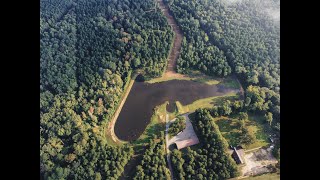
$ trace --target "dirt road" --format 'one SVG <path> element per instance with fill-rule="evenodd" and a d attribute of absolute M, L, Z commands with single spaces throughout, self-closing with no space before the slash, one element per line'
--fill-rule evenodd
<path fill-rule="evenodd" d="M 168 66 L 164 76 L 171 76 L 169 77 L 177 76 L 181 76 L 181 74 L 176 73 L 176 63 L 178 58 L 180 54 L 181 44 L 182 44 L 183 34 L 181 30 L 177 24 L 174 18 L 170 13 L 170 11 L 167 5 L 164 4 L 163 0 L 157 0 L 160 6 L 160 8 L 167 20 L 169 24 L 172 28 L 174 32 L 174 39 L 173 46 L 169 55 L 168 62 Z"/>
<path fill-rule="evenodd" d="M 171 163 L 170 155 L 169 144 L 168 145 L 169 138 L 168 131 L 171 121 L 169 123 L 169 114 L 166 114 L 166 129 L 165 133 L 166 143 L 166 149 L 167 159 L 169 170 L 170 170 L 171 178 L 173 180 L 173 171 Z M 176 119 L 172 120 L 173 121 Z"/>

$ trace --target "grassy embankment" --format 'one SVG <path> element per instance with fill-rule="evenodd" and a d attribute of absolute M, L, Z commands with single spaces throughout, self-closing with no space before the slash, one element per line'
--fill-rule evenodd
<path fill-rule="evenodd" d="M 132 73 L 132 71 L 129 71 L 128 74 L 126 84 L 125 84 L 123 89 L 124 89 L 123 93 L 118 103 L 114 113 L 111 119 L 110 123 L 112 123 L 114 127 L 114 125 L 119 115 L 127 97 L 134 83 L 137 73 Z M 112 130 L 107 127 L 105 129 L 105 137 L 108 144 L 114 146 L 118 146 L 123 144 L 127 142 L 121 141 L 116 141 L 116 142 L 112 139 L 112 135 L 111 131 Z"/>
<path fill-rule="evenodd" d="M 176 111 L 172 113 L 169 114 L 169 118 L 170 120 L 177 116 L 177 115 L 195 111 L 196 109 L 203 108 L 209 108 L 213 106 L 214 105 L 219 105 L 223 102 L 227 100 L 233 101 L 239 98 L 239 94 L 232 92 L 226 94 L 222 96 L 215 96 L 197 100 L 192 103 L 187 105 L 183 105 L 178 101 L 175 102 L 176 106 Z M 227 87 L 238 89 L 240 88 L 240 84 L 239 83 L 234 77 L 230 76 L 223 79 L 219 78 L 215 78 L 204 75 L 196 71 L 193 71 L 194 74 L 197 74 L 190 79 L 184 79 L 187 80 L 191 80 L 211 85 L 215 84 L 219 84 L 223 85 Z"/>
<path fill-rule="evenodd" d="M 266 173 L 268 174 L 262 174 L 264 175 L 255 176 L 242 179 L 244 180 L 280 180 L 280 175 L 277 173 Z"/>
<path fill-rule="evenodd" d="M 183 114 L 188 112 L 192 112 L 200 108 L 209 108 L 214 106 L 212 105 L 219 105 L 223 102 L 227 100 L 233 101 L 237 99 L 238 97 L 239 96 L 235 93 L 229 93 L 222 96 L 217 96 L 201 99 L 198 100 L 193 102 L 193 103 L 187 105 L 183 105 L 178 101 L 176 101 L 176 106 L 177 110 L 173 113 L 179 114 Z"/>
<path fill-rule="evenodd" d="M 153 114 L 151 118 L 150 122 L 144 131 L 142 135 L 136 140 L 132 142 L 133 145 L 138 146 L 143 146 L 147 143 L 148 143 L 150 139 L 153 139 L 153 136 L 156 135 L 159 137 L 162 130 L 164 133 L 166 121 L 166 106 L 168 102 L 165 102 L 165 103 L 155 107 L 154 110 Z"/>
<path fill-rule="evenodd" d="M 230 76 L 225 78 L 221 78 L 208 76 L 204 74 L 199 71 L 193 70 L 188 70 L 188 73 L 185 74 L 181 76 L 174 76 L 172 77 L 168 76 L 164 76 L 152 79 L 148 81 L 145 82 L 150 83 L 156 83 L 173 80 L 189 80 L 198 82 L 205 83 L 209 85 L 222 84 L 226 86 L 227 87 L 235 88 L 239 88 L 240 87 L 239 83 Z"/>

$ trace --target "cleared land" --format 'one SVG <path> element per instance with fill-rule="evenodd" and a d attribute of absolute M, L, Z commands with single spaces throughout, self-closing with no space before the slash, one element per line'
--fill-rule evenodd
<path fill-rule="evenodd" d="M 198 100 L 193 102 L 193 103 L 187 105 L 183 105 L 178 101 L 176 101 L 177 112 L 174 113 L 178 114 L 183 114 L 188 112 L 192 112 L 199 108 L 208 108 L 213 106 L 214 105 L 218 105 L 227 100 L 234 100 L 238 98 L 237 94 L 236 92 L 233 92 L 226 94 L 223 96 L 217 96 L 201 99 Z"/>
<path fill-rule="evenodd" d="M 250 177 L 242 179 L 244 180 L 280 180 L 280 175 L 276 173 L 267 173 L 269 174 L 265 174 L 258 176 Z"/>
<path fill-rule="evenodd" d="M 266 166 L 271 164 L 275 164 L 278 162 L 273 156 L 270 148 L 266 149 L 262 148 L 261 149 L 254 151 L 249 152 L 244 154 L 245 167 L 244 165 L 241 170 L 244 177 L 245 176 L 256 175 L 269 172 L 272 170 Z"/>
<path fill-rule="evenodd" d="M 234 146 L 238 145 L 239 141 L 238 139 L 240 135 L 240 130 L 239 121 L 236 117 L 230 118 L 232 117 L 217 117 L 219 118 L 214 118 L 215 123 L 219 126 L 220 131 L 223 136 L 228 142 L 230 145 Z M 255 143 L 247 145 L 242 146 L 246 149 L 250 149 L 268 145 L 269 143 L 268 137 L 268 133 L 264 131 L 264 125 L 263 125 L 257 120 L 258 116 L 250 116 L 250 114 L 248 120 L 244 121 L 249 130 L 255 134 L 256 138 L 257 139 Z"/>
<path fill-rule="evenodd" d="M 169 75 L 165 73 L 162 77 L 155 78 L 145 82 L 148 83 L 156 83 L 173 80 L 175 79 L 178 80 L 187 80 L 199 82 L 204 83 L 210 85 L 214 85 L 218 84 L 223 85 L 226 87 L 228 87 L 238 89 L 240 88 L 241 90 L 241 86 L 239 82 L 235 76 L 229 76 L 225 78 L 214 77 L 210 76 L 204 74 L 199 71 L 195 70 L 190 70 L 186 73 L 188 74 L 177 74 L 176 72 L 176 75 L 168 76 Z"/>
<path fill-rule="evenodd" d="M 175 72 L 177 58 L 179 57 L 180 53 L 182 40 L 183 38 L 183 34 L 172 15 L 170 13 L 168 6 L 164 4 L 163 0 L 157 0 L 158 3 L 161 10 L 166 18 L 169 25 L 171 26 L 174 33 L 174 37 L 173 46 L 170 52 L 168 60 L 168 66 L 165 73 L 165 76 L 172 77 L 177 75 L 176 70 Z"/>
<path fill-rule="evenodd" d="M 167 81 L 176 79 L 179 80 L 191 80 L 199 82 L 201 82 L 205 83 L 209 85 L 219 84 L 222 80 L 222 79 L 215 78 L 205 75 L 198 71 L 193 71 L 194 70 L 190 71 L 191 72 L 187 74 L 171 75 L 170 76 L 166 73 L 161 77 L 155 78 L 145 82 L 150 83 L 155 83 Z"/>

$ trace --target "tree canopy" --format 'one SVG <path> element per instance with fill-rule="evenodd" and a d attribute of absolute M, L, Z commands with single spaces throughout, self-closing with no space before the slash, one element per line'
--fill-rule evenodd
<path fill-rule="evenodd" d="M 153 0 L 57 0 L 40 0 L 40 137 L 40 176 L 45 179 L 116 179 L 121 175 L 124 167 L 133 154 L 132 146 L 113 147 L 105 140 L 105 130 L 118 105 L 125 86 L 130 79 L 131 73 L 138 68 L 144 70 L 147 76 L 153 77 L 159 76 L 167 65 L 166 61 L 173 36 L 173 32 Z"/>

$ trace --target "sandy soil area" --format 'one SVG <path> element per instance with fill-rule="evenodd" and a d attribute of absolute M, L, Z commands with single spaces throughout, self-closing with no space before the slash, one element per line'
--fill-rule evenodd
<path fill-rule="evenodd" d="M 191 113 L 188 113 L 183 115 L 184 118 L 185 116 L 186 122 L 186 127 L 183 131 L 179 133 L 175 136 L 170 139 L 167 144 L 168 148 L 171 144 L 181 141 L 179 142 L 187 142 L 189 140 L 196 143 L 195 144 L 199 143 L 199 140 L 195 132 L 188 116 Z M 174 120 L 170 121 L 171 122 L 169 123 L 174 122 L 175 118 Z M 186 143 L 186 147 L 188 146 Z M 195 143 L 191 143 L 193 144 Z"/>
<path fill-rule="evenodd" d="M 243 176 L 255 175 L 260 174 L 267 172 L 271 172 L 269 171 L 271 170 L 266 167 L 271 164 L 276 164 L 277 162 L 276 158 L 273 157 L 271 149 L 267 149 L 261 148 L 261 149 L 254 151 L 249 152 L 244 154 L 244 159 L 245 163 L 246 163 L 244 167 L 242 167 L 242 172 Z"/>

